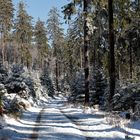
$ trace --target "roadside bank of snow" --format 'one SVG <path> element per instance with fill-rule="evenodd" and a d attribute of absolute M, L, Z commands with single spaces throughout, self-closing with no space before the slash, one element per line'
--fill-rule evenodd
<path fill-rule="evenodd" d="M 62 107 L 61 106 L 61 111 L 70 119 L 75 123 L 82 132 L 84 135 L 86 137 L 92 140 L 122 140 L 127 139 L 136 140 L 140 140 L 140 121 L 133 121 L 127 120 L 116 115 L 113 116 L 105 112 L 99 111 L 97 109 L 89 108 L 88 107 L 85 111 L 84 107 L 79 106 L 75 107 L 75 106 L 69 104 Z"/>
<path fill-rule="evenodd" d="M 20 140 L 18 139 L 22 140 L 24 138 L 29 138 L 29 137 L 32 133 L 32 131 L 34 127 L 38 114 L 41 110 L 40 108 L 32 107 L 29 108 L 25 111 L 23 113 L 21 118 L 15 118 L 11 116 L 4 115 L 3 118 L 4 122 L 5 121 L 3 129 L 0 129 L 0 140 L 3 138 L 10 140 Z"/>

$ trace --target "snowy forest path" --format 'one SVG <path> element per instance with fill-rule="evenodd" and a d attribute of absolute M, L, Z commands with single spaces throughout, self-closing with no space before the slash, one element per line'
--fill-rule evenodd
<path fill-rule="evenodd" d="M 34 129 L 33 128 L 33 133 L 32 133 L 30 138 L 33 139 L 37 139 L 39 134 L 38 135 L 39 129 L 39 127 L 38 127 L 40 124 L 42 114 L 44 111 L 44 107 L 39 113 L 38 115 L 35 123 L 36 123 Z"/>
<path fill-rule="evenodd" d="M 59 98 L 55 97 L 57 98 L 51 100 L 51 101 L 46 104 L 45 105 L 45 106 L 40 112 L 37 117 L 35 126 L 33 130 L 33 132 L 30 137 L 30 139 L 47 140 L 83 140 L 87 140 L 84 136 L 82 132 L 79 129 L 75 123 L 65 115 L 64 114 L 61 110 L 64 106 L 64 102 L 66 102 L 60 98 Z"/>
<path fill-rule="evenodd" d="M 9 120 L 6 134 L 6 138 L 9 140 L 8 138 L 10 138 L 10 140 L 88 140 L 84 135 L 83 133 L 76 124 L 71 118 L 67 116 L 63 110 L 67 108 L 66 104 L 65 103 L 67 102 L 65 98 L 61 97 L 55 97 L 54 99 L 52 98 L 49 100 L 44 101 L 41 105 L 36 107 L 32 107 L 25 111 L 19 119 L 10 121 Z"/>
<path fill-rule="evenodd" d="M 115 127 L 114 125 L 110 125 L 107 121 L 106 115 L 105 112 L 99 111 L 95 109 L 89 108 L 84 108 L 83 106 L 77 105 L 69 104 L 65 98 L 61 96 L 57 97 L 48 99 L 43 101 L 44 102 L 39 102 L 40 106 L 32 107 L 28 108 L 22 115 L 18 120 L 16 120 L 12 118 L 8 118 L 7 121 L 7 126 L 3 131 L 4 131 L 2 136 L 2 132 L 1 130 L 0 133 L 0 140 L 2 140 L 1 137 L 6 139 L 3 140 L 98 140 L 123 140 L 125 137 L 128 133 L 131 137 L 135 136 L 136 140 L 140 140 L 140 131 L 139 127 L 136 122 L 135 124 L 130 124 L 130 128 L 124 126 L 120 127 Z M 135 128 L 133 128 L 133 125 L 135 125 Z M 111 118 L 109 118 L 113 120 L 115 119 Z"/>

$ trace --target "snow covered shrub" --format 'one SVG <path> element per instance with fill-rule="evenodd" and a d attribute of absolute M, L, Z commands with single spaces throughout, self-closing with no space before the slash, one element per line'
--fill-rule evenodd
<path fill-rule="evenodd" d="M 0 82 L 3 84 L 5 84 L 5 80 L 6 80 L 8 75 L 8 71 L 4 66 L 0 60 Z"/>
<path fill-rule="evenodd" d="M 5 84 L 1 84 L 0 82 L 0 97 L 2 97 L 6 92 L 7 94 L 7 91 L 4 85 Z"/>
<path fill-rule="evenodd" d="M 135 107 L 135 110 L 133 116 L 133 118 L 137 120 L 138 119 L 140 119 L 140 101 L 138 102 L 137 103 Z"/>
<path fill-rule="evenodd" d="M 71 93 L 69 97 L 69 101 L 74 102 L 83 102 L 84 100 L 85 94 L 84 96 L 85 86 L 85 79 L 83 70 L 81 70 L 81 71 L 76 73 L 76 74 L 73 78 L 70 83 L 70 89 Z"/>
<path fill-rule="evenodd" d="M 3 111 L 2 102 L 2 97 L 7 91 L 5 88 L 4 84 L 5 84 L 6 79 L 8 75 L 8 71 L 4 66 L 0 60 L 0 114 L 1 116 Z"/>
<path fill-rule="evenodd" d="M 52 81 L 49 75 L 48 69 L 45 65 L 41 76 L 40 78 L 41 82 L 41 83 L 46 89 L 49 96 L 53 97 L 54 93 L 55 95 L 54 88 L 52 82 Z"/>
<path fill-rule="evenodd" d="M 24 71 L 23 66 L 21 65 L 16 64 L 12 66 L 11 71 L 9 74 L 9 75 L 6 81 L 5 86 L 8 92 L 8 93 L 12 93 L 25 94 L 22 96 L 27 96 L 25 95 L 26 93 L 27 85 L 25 84 L 24 79 L 25 79 L 23 75 Z"/>
<path fill-rule="evenodd" d="M 93 104 L 96 104 L 103 105 L 104 100 L 104 96 L 105 90 L 107 87 L 107 79 L 106 81 L 105 77 L 103 73 L 103 70 L 100 68 L 96 69 L 98 68 L 94 69 L 96 70 L 92 70 L 91 75 L 90 82 L 90 86 L 91 100 Z"/>
<path fill-rule="evenodd" d="M 63 77 L 64 78 L 60 80 L 60 88 L 62 92 L 66 92 L 69 91 L 70 87 L 69 86 L 68 76 L 67 75 Z"/>
<path fill-rule="evenodd" d="M 125 136 L 125 140 L 135 140 L 135 138 L 131 136 L 127 135 Z"/>
<path fill-rule="evenodd" d="M 7 90 L 6 90 L 4 85 L 1 83 L 0 84 L 0 115 L 4 114 L 3 113 L 3 103 L 2 96 L 7 93 Z"/>
<path fill-rule="evenodd" d="M 30 95 L 35 98 L 36 96 L 34 84 L 35 86 L 35 84 L 32 78 L 30 77 L 28 77 L 24 80 L 26 85 L 28 86 L 29 90 L 29 95 Z"/>
<path fill-rule="evenodd" d="M 110 92 L 109 87 L 109 83 L 108 85 L 103 96 L 104 96 L 104 103 L 103 108 L 106 110 L 110 109 L 111 102 L 110 104 L 109 99 Z"/>
<path fill-rule="evenodd" d="M 0 97 L 2 97 L 6 92 L 7 94 L 7 91 L 4 85 L 5 84 L 0 83 Z"/>
<path fill-rule="evenodd" d="M 29 101 L 26 100 L 22 98 L 18 95 L 15 93 L 11 94 L 5 94 L 2 98 L 3 102 L 3 106 L 5 113 L 16 113 L 20 112 L 25 109 L 29 107 L 30 107 L 30 105 Z"/>
<path fill-rule="evenodd" d="M 132 109 L 134 113 L 135 109 L 135 108 L 138 102 L 140 102 L 140 83 L 136 83 L 138 84 L 129 84 L 129 85 L 116 90 L 116 92 L 113 98 L 113 109 L 116 110 L 128 110 Z"/>
<path fill-rule="evenodd" d="M 121 124 L 121 119 L 122 119 L 118 113 L 116 112 L 110 112 L 112 113 L 107 113 L 105 114 L 105 118 L 107 123 L 114 126 L 115 127 L 119 127 Z"/>

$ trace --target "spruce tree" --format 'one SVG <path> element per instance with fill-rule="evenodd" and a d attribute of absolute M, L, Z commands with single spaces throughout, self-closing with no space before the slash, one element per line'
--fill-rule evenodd
<path fill-rule="evenodd" d="M 15 65 L 12 65 L 11 71 L 8 75 L 8 78 L 6 79 L 5 86 L 9 94 L 10 93 L 16 93 L 22 96 L 25 96 L 23 95 L 22 95 L 24 90 L 25 92 L 27 87 L 27 86 L 24 81 L 25 80 L 25 76 L 24 78 L 23 73 L 25 72 L 23 66 L 24 65 L 13 64 Z M 24 95 L 27 96 L 27 95 L 28 94 Z"/>

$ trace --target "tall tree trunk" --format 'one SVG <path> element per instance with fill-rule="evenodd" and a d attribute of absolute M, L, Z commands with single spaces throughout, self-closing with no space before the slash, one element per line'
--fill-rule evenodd
<path fill-rule="evenodd" d="M 138 0 L 138 10 L 140 10 L 140 0 Z"/>
<path fill-rule="evenodd" d="M 130 70 L 129 68 L 130 72 L 130 79 L 132 79 L 133 75 L 133 67 L 132 54 L 132 45 L 130 41 L 129 50 L 129 58 L 130 56 L 129 60 Z"/>
<path fill-rule="evenodd" d="M 24 64 L 23 51 L 24 51 L 23 48 L 24 46 L 22 42 L 21 47 L 21 59 L 20 57 L 21 61 L 21 64 L 24 65 Z"/>
<path fill-rule="evenodd" d="M 85 106 L 88 106 L 89 102 L 89 50 L 88 52 L 89 47 L 89 43 L 88 28 L 87 23 L 88 23 L 87 19 L 88 13 L 88 0 L 84 0 L 83 6 L 84 18 L 84 66 L 85 80 Z"/>
<path fill-rule="evenodd" d="M 3 42 L 2 49 L 2 62 L 4 65 L 4 44 Z"/>
<path fill-rule="evenodd" d="M 6 36 L 4 38 L 4 61 L 8 61 L 7 56 L 8 49 L 8 45 L 9 45 L 7 41 Z"/>
<path fill-rule="evenodd" d="M 4 38 L 4 31 L 3 33 L 4 29 L 4 25 L 2 23 L 1 25 L 1 30 L 2 28 L 1 35 L 1 52 L 2 60 L 2 64 L 4 64 L 4 45 L 5 47 Z"/>
<path fill-rule="evenodd" d="M 55 70 L 56 76 L 56 90 L 59 91 L 58 82 L 58 64 L 57 57 L 55 62 L 56 66 Z"/>
<path fill-rule="evenodd" d="M 56 79 L 55 77 L 55 85 L 56 83 L 55 87 L 56 85 L 56 90 L 59 91 L 58 80 L 59 73 L 58 72 L 58 62 L 57 58 L 58 60 L 57 55 L 57 46 L 54 42 L 53 44 L 54 48 L 54 54 L 52 55 L 54 55 L 56 59 L 55 60 L 55 75 Z"/>
<path fill-rule="evenodd" d="M 0 64 L 2 61 L 2 32 L 0 35 Z"/>
<path fill-rule="evenodd" d="M 2 32 L 1 36 L 2 34 L 2 64 L 4 64 L 4 45 L 5 47 L 4 39 L 4 34 Z"/>
<path fill-rule="evenodd" d="M 108 100 L 110 104 L 114 95 L 115 89 L 115 63 L 114 48 L 114 33 L 113 18 L 113 0 L 108 0 L 108 6 L 109 22 L 109 51 L 110 49 L 109 54 L 109 65 L 110 63 L 109 68 L 110 84 L 110 93 L 109 98 Z"/>
<path fill-rule="evenodd" d="M 82 70 L 83 65 L 82 52 L 82 47 L 80 47 L 80 67 Z"/>
<path fill-rule="evenodd" d="M 120 67 L 121 67 L 119 63 L 118 66 L 118 80 L 121 80 L 121 71 Z"/>
<path fill-rule="evenodd" d="M 15 64 L 20 62 L 19 53 L 19 49 L 20 45 L 17 41 L 14 48 L 15 54 L 14 52 L 15 57 L 14 55 L 15 63 Z"/>
<path fill-rule="evenodd" d="M 60 60 L 58 63 L 58 77 L 62 76 L 61 75 L 62 67 Z"/>

